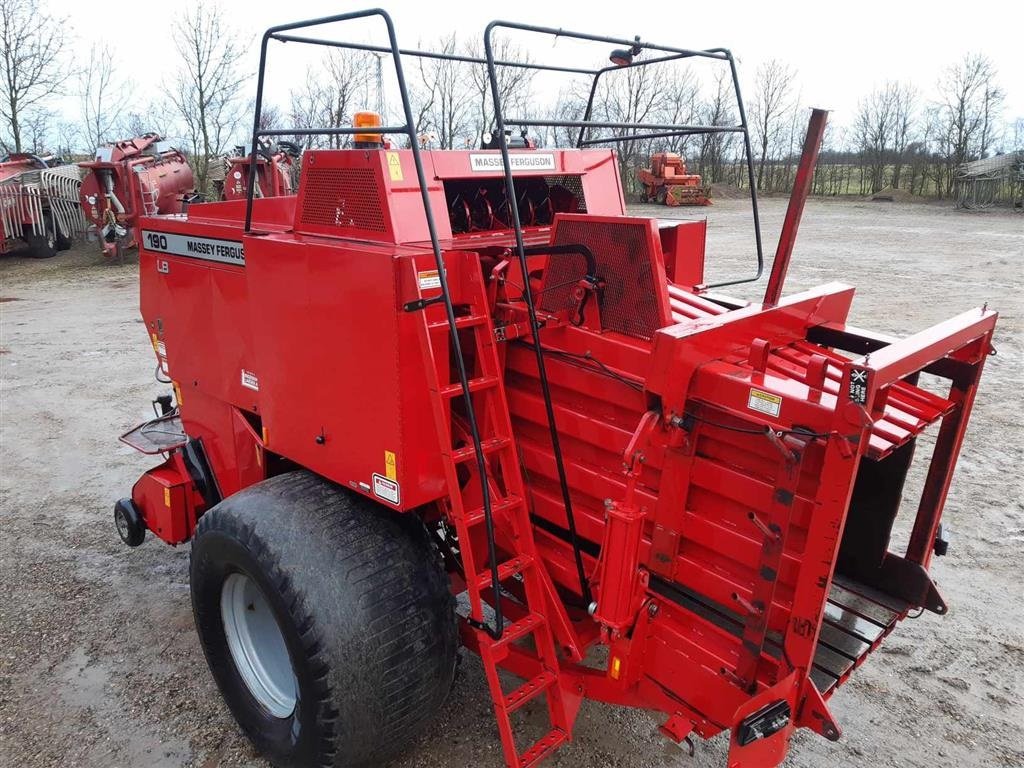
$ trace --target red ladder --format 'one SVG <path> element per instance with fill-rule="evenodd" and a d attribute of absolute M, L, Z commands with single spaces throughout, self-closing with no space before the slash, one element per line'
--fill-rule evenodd
<path fill-rule="evenodd" d="M 465 399 L 461 381 L 453 381 L 449 362 L 450 326 L 447 318 L 437 319 L 428 311 L 420 311 L 421 341 L 448 490 L 448 516 L 457 533 L 470 607 L 468 629 L 475 637 L 493 701 L 506 764 L 510 768 L 525 768 L 538 764 L 568 739 L 569 724 L 563 699 L 553 634 L 545 610 L 545 583 L 533 535 L 504 387 L 503 376 L 480 264 L 465 259 L 457 276 L 449 271 L 449 290 L 460 295 L 451 302 L 463 313 L 456 320 L 464 357 L 473 361 L 474 370 L 466 372 L 477 421 L 481 446 L 487 466 L 487 478 L 480 478 L 474 445 L 454 447 L 452 404 Z M 496 639 L 484 622 L 484 593 L 511 579 L 520 580 L 525 598 L 525 614 L 504 626 Z M 504 690 L 497 670 L 515 642 L 532 637 L 540 673 L 509 693 Z M 525 751 L 519 752 L 513 730 L 512 713 L 542 694 L 546 694 L 550 730 Z M 484 483 L 489 492 L 492 523 L 510 557 L 497 563 L 498 584 L 493 584 L 493 562 L 477 563 L 480 551 L 487 553 L 487 515 L 479 501 L 470 501 L 469 496 L 479 496 Z M 460 483 L 458 468 L 462 466 L 473 474 L 469 482 Z M 418 287 L 418 306 L 437 302 L 437 297 L 425 298 Z"/>

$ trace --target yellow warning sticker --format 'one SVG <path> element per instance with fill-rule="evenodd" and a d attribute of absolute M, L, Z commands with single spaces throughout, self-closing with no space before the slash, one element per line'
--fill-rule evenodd
<path fill-rule="evenodd" d="M 397 480 L 396 460 L 396 456 L 394 452 L 390 451 L 384 451 L 385 459 L 385 470 L 386 478 L 390 480 Z"/>
<path fill-rule="evenodd" d="M 781 409 L 782 398 L 783 397 L 754 389 L 751 388 L 748 399 L 748 408 L 774 417 L 778 417 Z"/>
<path fill-rule="evenodd" d="M 164 490 L 164 502 L 166 507 L 171 508 L 171 493 L 169 488 L 165 487 Z"/>
<path fill-rule="evenodd" d="M 402 181 L 404 178 L 399 154 L 396 152 L 386 152 L 390 178 L 393 181 Z"/>

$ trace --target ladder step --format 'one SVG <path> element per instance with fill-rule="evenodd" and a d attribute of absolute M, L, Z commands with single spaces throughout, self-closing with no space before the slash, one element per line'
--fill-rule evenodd
<path fill-rule="evenodd" d="M 481 448 L 486 456 L 511 445 L 509 438 L 488 438 L 481 441 Z M 476 455 L 475 449 L 473 445 L 469 445 L 452 451 L 451 456 L 453 462 L 458 463 L 468 461 L 475 459 Z"/>
<path fill-rule="evenodd" d="M 522 498 L 513 495 L 497 500 L 492 500 L 491 508 L 492 516 L 496 516 L 502 513 L 513 509 L 523 502 Z M 485 521 L 485 515 L 483 507 L 479 507 L 470 511 L 463 516 L 463 520 L 467 526 L 477 525 Z"/>
<path fill-rule="evenodd" d="M 485 633 L 481 633 L 480 641 L 481 645 L 486 645 L 492 652 L 504 646 L 510 645 L 528 636 L 543 626 L 546 620 L 540 613 L 530 613 L 522 618 L 510 624 L 506 624 L 503 628 L 502 636 L 499 640 L 495 640 Z"/>
<path fill-rule="evenodd" d="M 488 319 L 486 315 L 469 315 L 456 318 L 456 327 L 460 329 L 464 328 L 480 326 L 484 325 Z M 448 330 L 450 326 L 446 318 L 445 320 L 428 323 L 428 328 L 432 330 L 443 329 Z"/>
<path fill-rule="evenodd" d="M 498 378 L 494 376 L 484 376 L 468 380 L 470 393 L 474 393 L 486 389 L 494 388 L 498 382 Z M 463 395 L 463 389 L 461 383 L 454 383 L 442 387 L 440 391 L 442 396 L 450 398 Z"/>
<path fill-rule="evenodd" d="M 566 733 L 558 728 L 554 728 L 530 747 L 527 751 L 519 755 L 519 768 L 531 768 L 541 762 L 549 756 L 560 746 L 567 741 Z"/>
<path fill-rule="evenodd" d="M 503 582 L 508 579 L 524 571 L 533 564 L 533 559 L 527 555 L 520 555 L 501 563 L 498 567 L 499 582 Z M 477 583 L 479 589 L 486 589 L 492 587 L 492 575 L 490 569 L 478 574 Z"/>
<path fill-rule="evenodd" d="M 504 697 L 504 707 L 507 713 L 512 713 L 547 690 L 557 679 L 556 674 L 545 669 L 541 674 L 526 682 Z"/>

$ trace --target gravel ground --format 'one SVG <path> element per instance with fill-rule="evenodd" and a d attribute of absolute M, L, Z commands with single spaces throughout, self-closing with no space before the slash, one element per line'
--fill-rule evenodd
<path fill-rule="evenodd" d="M 121 546 L 112 527 L 111 506 L 151 463 L 117 442 L 116 436 L 148 415 L 149 402 L 162 388 L 153 382 L 154 361 L 137 311 L 137 264 L 104 263 L 93 247 L 83 246 L 45 262 L 10 255 L 0 260 L 0 576 L 9 594 L 0 604 L 0 766 L 138 766 L 219 768 L 266 765 L 248 746 L 220 700 L 193 631 L 187 581 L 188 547 L 173 549 L 153 540 L 135 551 Z M 956 534 L 950 556 L 936 562 L 935 572 L 952 610 L 944 619 L 930 614 L 904 624 L 831 701 L 846 734 L 836 745 L 807 734 L 797 735 L 787 766 L 826 766 L 1023 766 L 1024 756 L 1024 616 L 1020 589 L 1024 532 L 1024 486 L 1021 481 L 1024 290 L 1024 217 L 1006 212 L 962 213 L 940 206 L 810 201 L 791 273 L 790 291 L 837 279 L 859 287 L 852 320 L 863 327 L 905 335 L 985 301 L 1002 313 L 996 341 L 999 352 L 988 364 L 946 515 Z M 572 742 L 550 762 L 557 766 L 725 766 L 726 740 L 698 744 L 693 760 L 655 734 L 656 720 L 645 713 L 585 703 Z M 400 765 L 412 767 L 502 764 L 480 663 L 467 657 L 457 688 L 438 718 L 437 728 L 412 748 Z M 708 210 L 645 208 L 647 215 L 709 216 L 711 277 L 724 277 L 741 267 L 743 205 L 724 200 Z M 764 206 L 766 244 L 773 247 L 786 204 L 771 199 Z"/>

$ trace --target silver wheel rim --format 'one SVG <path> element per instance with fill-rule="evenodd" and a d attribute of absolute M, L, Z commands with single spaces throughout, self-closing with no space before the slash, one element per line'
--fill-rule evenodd
<path fill-rule="evenodd" d="M 129 537 L 129 530 L 128 521 L 124 513 L 120 509 L 115 516 L 115 523 L 119 534 L 124 541 L 127 541 Z"/>
<path fill-rule="evenodd" d="M 294 712 L 297 696 L 297 683 L 283 635 L 269 604 L 257 584 L 243 573 L 232 573 L 224 582 L 221 597 L 221 613 L 228 645 L 234 664 L 253 697 L 274 717 L 285 718 Z"/>

